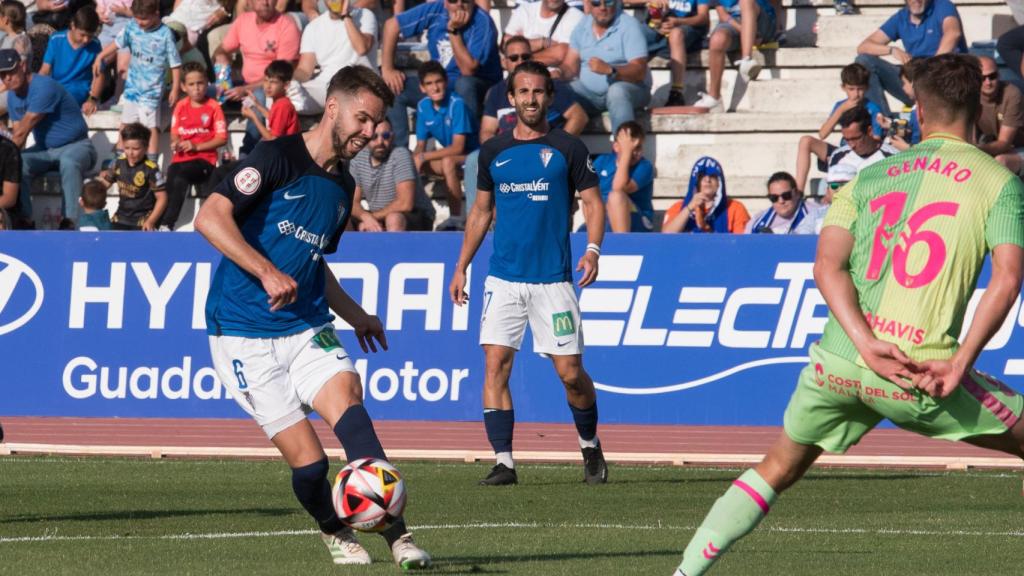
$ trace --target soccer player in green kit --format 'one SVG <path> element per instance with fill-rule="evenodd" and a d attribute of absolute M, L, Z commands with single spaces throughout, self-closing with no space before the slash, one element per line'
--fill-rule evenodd
<path fill-rule="evenodd" d="M 741 475 L 714 505 L 688 545 L 675 576 L 701 576 L 735 542 L 754 529 L 780 494 L 800 478 L 824 450 L 843 453 L 885 417 L 901 427 L 930 437 L 958 440 L 1024 457 L 1024 399 L 1007 386 L 972 368 L 987 341 L 996 333 L 1020 291 L 1024 258 L 1024 187 L 1021 180 L 969 143 L 980 106 L 981 70 L 972 56 L 946 54 L 926 60 L 915 82 L 919 118 L 925 139 L 913 148 L 872 165 L 837 193 L 820 235 L 814 269 L 816 283 L 831 312 L 821 341 L 813 346 L 785 414 L 785 430 L 759 465 Z M 961 344 L 956 340 L 987 253 L 991 253 L 991 279 Z"/>

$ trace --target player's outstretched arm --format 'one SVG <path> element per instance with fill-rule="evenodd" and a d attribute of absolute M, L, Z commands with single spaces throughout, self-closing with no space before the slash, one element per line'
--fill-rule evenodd
<path fill-rule="evenodd" d="M 923 363 L 923 371 L 915 380 L 915 386 L 934 397 L 948 397 L 959 385 L 963 377 L 972 367 L 983 348 L 1000 328 L 1019 294 L 1024 273 L 1024 248 L 1013 244 L 1002 244 L 995 247 L 991 254 L 992 272 L 990 281 L 980 301 L 963 342 L 955 354 L 947 360 L 937 360 Z"/>
<path fill-rule="evenodd" d="M 588 247 L 579 261 L 576 270 L 582 270 L 583 274 L 578 283 L 580 287 L 584 287 L 594 282 L 598 275 L 598 261 L 605 228 L 605 211 L 598 187 L 595 186 L 581 191 L 580 195 L 584 218 L 587 227 Z"/>
<path fill-rule="evenodd" d="M 276 311 L 294 302 L 297 295 L 297 284 L 294 279 L 280 271 L 267 259 L 246 242 L 233 217 L 233 203 L 225 196 L 215 191 L 203 204 L 195 220 L 195 229 L 207 239 L 215 248 L 240 267 L 259 279 L 268 296 L 268 302 L 271 311 Z"/>
<path fill-rule="evenodd" d="M 324 263 L 323 268 L 325 275 L 325 296 L 331 310 L 346 322 L 352 326 L 363 352 L 377 352 L 377 342 L 385 352 L 388 346 L 383 326 L 377 316 L 367 314 L 364 309 L 346 293 L 328 266 Z"/>
<path fill-rule="evenodd" d="M 466 272 L 468 267 L 479 248 L 490 226 L 492 219 L 494 204 L 493 191 L 478 190 L 477 196 L 468 216 L 465 227 L 464 240 L 449 289 L 452 301 L 461 306 L 467 302 L 468 297 L 465 291 L 466 285 Z"/>
<path fill-rule="evenodd" d="M 858 352 L 872 371 L 903 388 L 911 387 L 909 381 L 920 369 L 897 345 L 876 339 L 860 309 L 856 291 L 849 269 L 849 260 L 855 240 L 848 230 L 838 226 L 826 226 L 820 234 L 814 268 L 814 279 L 831 312 L 856 347 Z"/>

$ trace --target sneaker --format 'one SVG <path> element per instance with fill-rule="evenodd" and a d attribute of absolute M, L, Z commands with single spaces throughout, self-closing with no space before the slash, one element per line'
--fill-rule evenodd
<path fill-rule="evenodd" d="M 742 78 L 747 81 L 755 81 L 760 72 L 762 67 L 758 61 L 750 57 L 742 58 L 738 63 L 737 67 Z"/>
<path fill-rule="evenodd" d="M 346 528 L 333 534 L 325 534 L 321 533 L 321 539 L 327 547 L 331 554 L 334 564 L 345 565 L 367 565 L 371 564 L 371 559 L 368 553 L 357 540 L 353 532 L 350 528 Z"/>
<path fill-rule="evenodd" d="M 430 555 L 426 552 L 417 546 L 413 540 L 412 534 L 406 533 L 392 544 L 392 551 L 396 564 L 404 570 L 413 570 L 430 568 L 432 563 Z"/>
<path fill-rule="evenodd" d="M 503 464 L 498 463 L 493 467 L 487 477 L 479 482 L 479 485 L 487 486 L 514 485 L 518 483 L 517 474 L 514 468 L 510 468 Z"/>
<path fill-rule="evenodd" d="M 715 98 L 704 92 L 700 92 L 700 98 L 692 106 L 696 108 L 704 108 L 710 111 L 719 111 L 723 108 L 720 100 Z"/>
<path fill-rule="evenodd" d="M 606 462 L 604 458 L 602 449 L 599 444 L 596 448 L 582 448 L 582 452 L 584 461 L 584 481 L 588 484 L 594 485 L 607 483 L 608 470 Z"/>
<path fill-rule="evenodd" d="M 848 0 L 834 0 L 834 7 L 836 15 L 843 16 L 852 15 L 857 14 L 855 10 Z"/>
<path fill-rule="evenodd" d="M 686 105 L 683 93 L 678 90 L 670 90 L 669 94 L 668 99 L 665 104 L 666 107 L 678 107 Z"/>

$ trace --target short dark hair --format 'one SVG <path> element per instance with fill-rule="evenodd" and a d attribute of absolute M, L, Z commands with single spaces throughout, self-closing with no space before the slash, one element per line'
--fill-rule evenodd
<path fill-rule="evenodd" d="M 83 206 L 92 210 L 100 210 L 104 208 L 106 204 L 107 188 L 104 183 L 98 180 L 90 180 L 83 185 L 81 196 Z"/>
<path fill-rule="evenodd" d="M 844 67 L 841 71 L 841 84 L 851 86 L 868 86 L 870 82 L 870 72 L 866 67 L 859 63 L 853 63 Z"/>
<path fill-rule="evenodd" d="M 914 73 L 914 90 L 917 101 L 922 102 L 929 118 L 935 118 L 941 123 L 949 123 L 965 119 L 973 123 L 977 118 L 980 111 L 980 92 L 982 77 L 980 62 L 975 56 L 955 54 L 944 54 L 925 59 Z"/>
<path fill-rule="evenodd" d="M 137 122 L 124 125 L 120 130 L 120 134 L 122 142 L 127 141 L 141 141 L 148 144 L 151 132 L 150 129 Z"/>
<path fill-rule="evenodd" d="M 264 73 L 267 78 L 278 80 L 286 84 L 292 80 L 294 72 L 294 68 L 290 62 L 283 60 L 273 60 L 266 68 Z"/>
<path fill-rule="evenodd" d="M 515 79 L 521 74 L 532 74 L 541 76 L 545 78 L 545 91 L 549 94 L 554 94 L 554 82 L 546 65 L 534 60 L 528 60 L 519 64 L 509 75 L 507 79 L 507 94 L 514 94 Z"/>
<path fill-rule="evenodd" d="M 362 65 L 351 65 L 343 68 L 334 74 L 330 81 L 327 92 L 328 96 L 335 93 L 340 93 L 353 96 L 363 89 L 367 90 L 382 100 L 385 108 L 390 108 L 394 102 L 394 95 L 382 78 L 374 70 Z"/>
<path fill-rule="evenodd" d="M 131 6 L 132 14 L 137 17 L 145 17 L 159 15 L 160 8 L 160 4 L 159 0 L 133 0 Z M 94 5 L 92 10 L 95 10 Z"/>
<path fill-rule="evenodd" d="M 83 6 L 76 11 L 73 16 L 70 23 L 76 29 L 91 35 L 95 35 L 98 31 L 100 26 L 100 22 L 95 5 L 90 3 Z"/>
<path fill-rule="evenodd" d="M 446 69 L 439 62 L 432 60 L 421 63 L 417 71 L 420 84 L 426 79 L 428 75 L 434 74 L 439 75 L 447 82 L 448 78 Z"/>
<path fill-rule="evenodd" d="M 858 125 L 865 134 L 871 130 L 872 126 L 872 121 L 871 114 L 863 104 L 861 104 L 844 112 L 840 117 L 838 121 L 841 128 L 846 128 L 852 125 Z"/>
<path fill-rule="evenodd" d="M 502 48 L 502 54 L 506 54 L 508 46 L 515 43 L 521 43 L 527 45 L 528 49 L 530 46 L 530 41 L 522 35 L 512 35 L 514 36 L 507 37 Z"/>
<path fill-rule="evenodd" d="M 919 71 L 924 60 L 924 58 L 917 57 L 919 58 L 913 58 L 900 67 L 900 76 L 913 84 L 916 75 Z"/>
<path fill-rule="evenodd" d="M 11 28 L 15 31 L 24 31 L 27 20 L 27 14 L 24 4 L 18 0 L 3 0 L 0 4 L 0 10 L 4 17 L 8 18 Z"/>
<path fill-rule="evenodd" d="M 202 62 L 194 61 L 187 61 L 182 64 L 180 72 L 181 82 L 184 83 L 188 74 L 193 73 L 201 73 L 205 78 L 207 74 L 206 66 Z"/>
<path fill-rule="evenodd" d="M 624 131 L 628 133 L 630 137 L 643 141 L 645 137 L 644 131 L 641 125 L 636 121 L 630 120 L 619 125 L 615 133 L 615 136 Z"/>
<path fill-rule="evenodd" d="M 788 183 L 794 190 L 798 189 L 796 179 L 789 173 L 784 171 L 780 171 L 772 174 L 769 178 L 766 184 L 766 187 L 770 187 L 774 183 L 782 181 Z"/>

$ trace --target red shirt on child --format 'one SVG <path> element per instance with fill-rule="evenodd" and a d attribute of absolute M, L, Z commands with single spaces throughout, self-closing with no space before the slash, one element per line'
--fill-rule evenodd
<path fill-rule="evenodd" d="M 226 121 L 221 107 L 215 99 L 207 98 L 205 102 L 195 107 L 189 98 L 184 98 L 176 104 L 172 119 L 171 133 L 176 135 L 180 141 L 191 141 L 197 144 L 207 142 L 219 136 L 226 137 L 227 133 Z M 205 160 L 213 166 L 217 166 L 217 149 L 192 152 L 185 152 L 177 151 L 173 153 L 172 163 L 184 162 L 197 159 Z"/>

